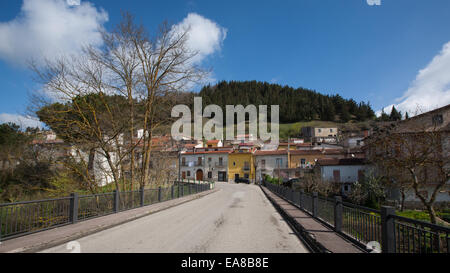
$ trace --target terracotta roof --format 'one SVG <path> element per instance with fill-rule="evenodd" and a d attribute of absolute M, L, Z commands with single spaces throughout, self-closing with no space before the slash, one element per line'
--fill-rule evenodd
<path fill-rule="evenodd" d="M 318 149 L 314 150 L 291 150 L 290 153 L 296 155 L 318 155 L 320 154 L 327 155 L 345 154 L 345 151 L 340 149 Z"/>
<path fill-rule="evenodd" d="M 207 141 L 207 144 L 217 144 L 221 141 L 219 140 L 211 140 Z"/>
<path fill-rule="evenodd" d="M 317 162 L 318 165 L 325 166 L 347 165 L 362 165 L 366 164 L 366 160 L 361 158 L 344 158 L 340 159 L 332 158 L 325 158 L 323 159 L 319 159 Z"/>
<path fill-rule="evenodd" d="M 256 156 L 265 155 L 287 155 L 287 151 L 286 150 L 282 150 L 266 151 L 259 150 L 254 153 Z"/>
<path fill-rule="evenodd" d="M 64 141 L 60 139 L 55 139 L 57 140 L 34 140 L 33 139 L 32 144 L 60 144 L 64 143 Z"/>
<path fill-rule="evenodd" d="M 192 152 L 183 152 L 182 155 L 195 155 L 199 154 L 197 155 L 204 154 L 228 154 L 233 152 L 231 150 L 227 150 L 225 151 L 208 151 Z"/>

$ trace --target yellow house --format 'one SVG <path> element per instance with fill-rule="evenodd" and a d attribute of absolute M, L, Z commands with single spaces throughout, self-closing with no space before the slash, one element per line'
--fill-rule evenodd
<path fill-rule="evenodd" d="M 228 159 L 228 175 L 230 181 L 234 181 L 237 178 L 248 178 L 251 182 L 255 179 L 253 159 L 253 149 L 238 149 L 229 154 Z"/>

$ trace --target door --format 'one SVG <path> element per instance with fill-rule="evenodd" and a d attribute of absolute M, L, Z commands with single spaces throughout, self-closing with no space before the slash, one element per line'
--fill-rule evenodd
<path fill-rule="evenodd" d="M 333 172 L 334 182 L 338 182 L 336 183 L 340 182 L 340 170 L 334 170 Z"/>
<path fill-rule="evenodd" d="M 226 172 L 218 172 L 218 180 L 222 182 L 225 182 L 226 180 Z"/>
<path fill-rule="evenodd" d="M 199 181 L 203 181 L 203 171 L 201 170 L 197 170 L 196 175 L 196 180 Z"/>

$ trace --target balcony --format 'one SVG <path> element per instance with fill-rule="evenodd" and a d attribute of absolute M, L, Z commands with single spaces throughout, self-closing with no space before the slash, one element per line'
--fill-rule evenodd
<path fill-rule="evenodd" d="M 196 167 L 200 167 L 204 166 L 204 162 L 202 161 L 197 161 L 199 162 L 195 162 L 194 165 Z"/>
<path fill-rule="evenodd" d="M 250 171 L 250 167 L 248 166 L 244 166 L 243 169 L 245 171 Z"/>
<path fill-rule="evenodd" d="M 220 162 L 217 163 L 217 161 L 214 166 L 218 168 L 223 168 L 227 167 L 227 163 L 226 165 L 223 161 L 222 163 Z"/>

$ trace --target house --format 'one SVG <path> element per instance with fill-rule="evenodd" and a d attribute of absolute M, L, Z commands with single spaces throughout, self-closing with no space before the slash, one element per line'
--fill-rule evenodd
<path fill-rule="evenodd" d="M 206 142 L 206 147 L 210 148 L 217 147 L 223 147 L 223 142 L 220 140 L 210 140 Z"/>
<path fill-rule="evenodd" d="M 364 136 L 352 136 L 354 137 L 349 137 L 345 138 L 342 142 L 342 146 L 345 148 L 355 148 L 364 146 Z"/>
<path fill-rule="evenodd" d="M 180 152 L 180 173 L 182 179 L 198 180 L 201 181 L 209 180 L 225 182 L 228 181 L 228 155 L 233 151 L 232 147 L 218 147 L 214 148 L 195 148 L 192 150 Z"/>
<path fill-rule="evenodd" d="M 372 130 L 370 136 L 365 139 L 366 145 L 363 149 L 367 152 L 367 157 L 382 161 L 386 154 L 390 153 L 389 158 L 398 165 L 392 168 L 381 165 L 380 170 L 387 174 L 394 184 L 388 193 L 387 199 L 391 201 L 401 201 L 401 190 L 405 195 L 405 205 L 414 207 L 423 205 L 412 186 L 413 181 L 418 181 L 418 193 L 428 200 L 436 190 L 435 201 L 446 207 L 450 201 L 450 180 L 448 175 L 450 168 L 450 105 L 442 107 L 398 122 L 388 122 L 381 125 L 376 130 Z M 384 131 L 389 133 L 389 138 L 385 141 Z M 412 164 L 413 168 L 406 168 Z M 415 177 L 410 174 L 414 171 Z"/>
<path fill-rule="evenodd" d="M 338 128 L 336 127 L 325 128 L 315 127 L 303 127 L 301 131 L 303 136 L 306 140 L 310 142 L 329 143 L 336 143 L 338 139 Z"/>
<path fill-rule="evenodd" d="M 365 159 L 357 158 L 325 158 L 317 160 L 316 164 L 320 171 L 323 182 L 324 181 L 341 184 L 341 191 L 343 195 L 347 195 L 351 192 L 352 186 L 356 182 L 362 180 L 366 171 L 372 167 L 367 164 Z"/>
<path fill-rule="evenodd" d="M 195 180 L 202 181 L 204 180 L 205 158 L 205 153 L 202 151 L 197 153 L 195 150 L 192 152 L 181 152 L 180 157 L 180 165 L 181 179 Z"/>
<path fill-rule="evenodd" d="M 254 166 L 256 170 L 255 174 L 256 176 L 256 181 L 262 181 L 262 180 L 266 174 L 272 177 L 282 177 L 286 176 L 285 169 L 288 168 L 288 154 L 286 150 L 264 151 L 259 150 L 254 152 Z"/>
<path fill-rule="evenodd" d="M 205 164 L 204 168 L 206 176 L 206 180 L 211 180 L 221 182 L 228 182 L 228 156 L 233 150 L 222 150 L 220 151 L 208 151 L 204 152 L 205 156 Z"/>
<path fill-rule="evenodd" d="M 254 148 L 242 147 L 235 150 L 228 154 L 228 180 L 231 182 L 238 178 L 246 178 L 252 181 L 255 179 L 255 173 L 253 159 L 253 153 L 256 149 Z"/>

